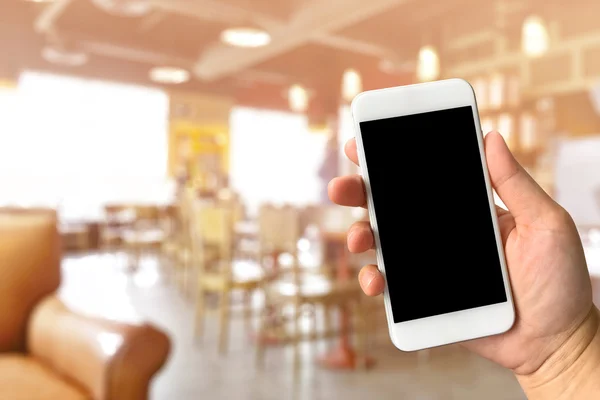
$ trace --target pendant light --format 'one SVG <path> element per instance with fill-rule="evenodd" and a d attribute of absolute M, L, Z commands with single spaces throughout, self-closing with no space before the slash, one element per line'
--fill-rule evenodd
<path fill-rule="evenodd" d="M 544 21 L 541 17 L 533 15 L 528 17 L 523 23 L 522 34 L 522 49 L 525 55 L 532 57 L 538 57 L 547 52 L 549 45 L 549 39 L 548 30 Z"/>
<path fill-rule="evenodd" d="M 89 60 L 88 55 L 84 52 L 79 50 L 75 47 L 68 46 L 61 43 L 48 43 L 42 50 L 41 54 L 43 59 L 50 63 L 70 67 L 79 67 L 85 65 Z"/>
<path fill-rule="evenodd" d="M 439 56 L 436 49 L 432 46 L 423 46 L 419 51 L 418 57 L 417 74 L 417 78 L 422 82 L 430 81 L 434 80 L 438 78 L 440 73 L 440 65 Z"/>
<path fill-rule="evenodd" d="M 362 80 L 361 76 L 357 70 L 353 69 L 348 69 L 343 73 L 342 90 L 342 98 L 347 102 L 351 102 L 362 90 Z"/>
<path fill-rule="evenodd" d="M 302 86 L 298 84 L 294 84 L 289 88 L 288 93 L 288 100 L 290 109 L 294 112 L 300 113 L 304 113 L 308 108 L 308 94 L 306 89 Z"/>
<path fill-rule="evenodd" d="M 149 14 L 152 10 L 152 3 L 148 0 L 91 0 L 97 7 L 112 15 L 123 17 L 141 17 Z"/>

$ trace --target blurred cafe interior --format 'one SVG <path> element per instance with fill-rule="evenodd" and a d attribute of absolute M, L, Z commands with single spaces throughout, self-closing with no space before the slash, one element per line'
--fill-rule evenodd
<path fill-rule="evenodd" d="M 453 77 L 468 79 L 476 93 L 484 132 L 499 130 L 520 162 L 551 195 L 571 213 L 581 233 L 591 276 L 600 282 L 600 19 L 600 2 L 590 0 L 367 0 L 0 0 L 0 398 L 5 399 L 353 399 L 525 399 L 512 374 L 454 345 L 413 353 L 398 352 L 389 341 L 382 298 L 365 298 L 355 280 L 359 267 L 375 260 L 374 252 L 354 256 L 347 251 L 345 232 L 352 222 L 366 217 L 365 210 L 336 207 L 327 199 L 326 185 L 336 175 L 360 172 L 343 156 L 343 145 L 354 133 L 348 104 L 360 91 Z M 429 227 L 431 251 L 443 237 L 444 225 Z M 419 159 L 424 149 L 405 149 Z"/>

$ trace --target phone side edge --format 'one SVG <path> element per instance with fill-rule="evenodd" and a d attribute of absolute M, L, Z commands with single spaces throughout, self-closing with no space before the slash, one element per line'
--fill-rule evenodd
<path fill-rule="evenodd" d="M 366 105 L 360 105 L 376 91 L 361 92 L 352 102 L 351 107 L 351 112 L 354 123 L 355 139 L 357 147 L 357 152 L 360 168 L 360 172 L 364 182 L 367 199 L 367 209 L 370 225 L 375 239 L 377 267 L 383 276 L 385 282 L 383 295 L 389 334 L 391 340 L 395 347 L 402 351 L 407 351 L 402 349 L 402 345 L 398 343 L 393 330 L 394 323 L 385 270 L 378 229 L 377 224 L 377 220 L 369 178 L 368 169 L 362 138 L 362 132 L 359 124 L 364 121 L 360 117 L 360 109 Z M 371 108 L 374 104 L 365 106 Z"/>

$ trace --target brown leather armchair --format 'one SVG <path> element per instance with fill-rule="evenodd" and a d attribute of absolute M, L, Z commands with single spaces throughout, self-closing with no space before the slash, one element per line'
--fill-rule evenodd
<path fill-rule="evenodd" d="M 72 399 L 125 400 L 147 399 L 150 380 L 166 361 L 171 343 L 166 335 L 150 325 L 131 325 L 78 314 L 71 311 L 53 294 L 60 284 L 60 239 L 57 231 L 56 216 L 52 211 L 41 210 L 29 211 L 0 210 L 0 400 Z"/>

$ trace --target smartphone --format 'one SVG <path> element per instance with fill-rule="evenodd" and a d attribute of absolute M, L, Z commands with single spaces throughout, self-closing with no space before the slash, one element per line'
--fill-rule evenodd
<path fill-rule="evenodd" d="M 414 351 L 504 333 L 512 327 L 515 315 L 503 248 L 484 151 L 484 145 L 474 92 L 467 80 L 449 79 L 440 81 L 363 92 L 354 99 L 351 108 L 355 124 L 359 161 L 367 195 L 369 216 L 376 243 L 378 266 L 385 279 L 385 304 L 391 340 L 397 348 L 404 351 Z"/>

